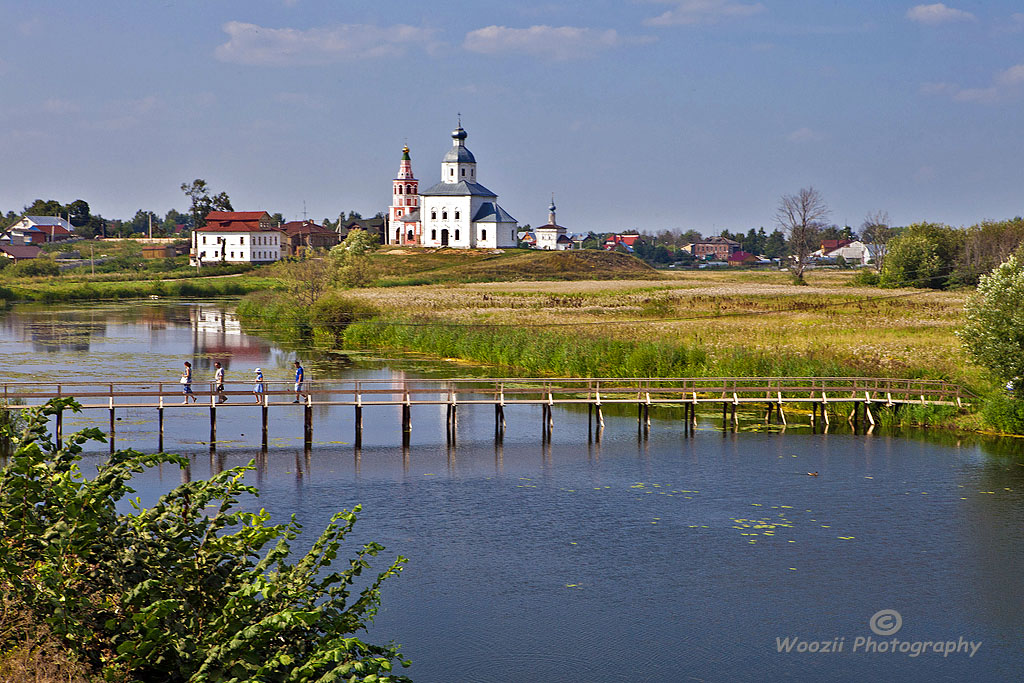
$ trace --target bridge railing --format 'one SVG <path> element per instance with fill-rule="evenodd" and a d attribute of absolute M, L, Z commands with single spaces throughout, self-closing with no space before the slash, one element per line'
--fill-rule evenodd
<path fill-rule="evenodd" d="M 647 402 L 652 403 L 730 401 L 856 401 L 946 403 L 958 404 L 977 397 L 956 384 L 940 380 L 860 377 L 717 377 L 683 378 L 510 378 L 394 379 L 328 379 L 305 381 L 301 397 L 304 403 L 332 405 L 495 403 Z M 89 407 L 172 404 L 183 400 L 182 384 L 158 379 L 108 382 L 60 382 L 24 381 L 0 383 L 0 404 L 12 407 L 32 407 L 54 397 L 71 396 Z M 294 382 L 282 380 L 263 380 L 259 401 L 269 405 L 294 401 Z M 226 381 L 224 395 L 232 402 L 257 401 L 253 394 L 254 381 Z M 218 395 L 213 382 L 192 382 L 192 393 L 203 401 L 213 403 Z"/>

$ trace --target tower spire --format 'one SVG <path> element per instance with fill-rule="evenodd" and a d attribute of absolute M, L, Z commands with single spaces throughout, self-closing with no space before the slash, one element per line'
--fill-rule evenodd
<path fill-rule="evenodd" d="M 552 192 L 551 198 L 551 202 L 549 206 L 549 217 L 548 221 L 549 225 L 556 225 L 556 213 L 555 215 L 556 207 L 554 201 L 554 195 Z"/>

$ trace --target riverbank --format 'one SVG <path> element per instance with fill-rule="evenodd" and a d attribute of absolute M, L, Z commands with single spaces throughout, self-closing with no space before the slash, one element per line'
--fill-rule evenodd
<path fill-rule="evenodd" d="M 216 276 L 164 279 L 139 279 L 135 280 L 111 279 L 85 279 L 67 280 L 59 278 L 28 278 L 17 283 L 7 282 L 0 284 L 0 298 L 6 302 L 56 302 L 98 300 L 112 300 L 154 297 L 212 297 L 248 294 L 254 292 L 280 288 L 280 283 L 276 279 L 249 275 Z"/>

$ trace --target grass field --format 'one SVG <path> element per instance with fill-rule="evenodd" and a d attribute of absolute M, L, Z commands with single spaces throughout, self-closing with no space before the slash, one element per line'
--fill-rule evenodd
<path fill-rule="evenodd" d="M 461 337 L 486 331 L 494 346 L 497 336 L 518 336 L 528 329 L 532 337 L 556 338 L 573 346 L 593 339 L 663 345 L 701 351 L 703 371 L 742 375 L 764 374 L 769 368 L 797 367 L 857 374 L 950 379 L 972 387 L 989 385 L 982 372 L 968 363 L 955 335 L 967 293 L 926 290 L 884 290 L 850 287 L 851 272 L 809 272 L 807 286 L 792 286 L 785 272 L 688 272 L 647 280 L 500 282 L 353 290 L 346 294 L 382 310 L 378 323 L 365 323 L 359 338 L 386 346 L 398 345 L 399 338 L 422 337 L 417 343 L 427 345 L 426 335 L 397 330 L 396 321 L 420 324 L 430 322 L 449 327 L 446 337 L 451 345 L 451 330 L 462 330 Z M 508 365 L 508 359 L 492 357 L 483 343 L 466 359 Z M 545 359 L 522 359 L 519 364 L 540 367 Z M 372 325 L 393 331 L 368 334 L 365 328 Z M 440 352 L 437 341 L 421 351 Z"/>

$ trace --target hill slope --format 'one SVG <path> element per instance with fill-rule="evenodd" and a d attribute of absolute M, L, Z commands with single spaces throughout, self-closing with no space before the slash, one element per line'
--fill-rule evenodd
<path fill-rule="evenodd" d="M 653 279 L 660 276 L 657 271 L 635 257 L 621 253 L 592 250 L 552 251 L 513 249 L 503 251 L 442 249 L 436 250 L 385 247 L 371 255 L 371 262 L 378 275 L 376 284 L 380 286 L 442 283 L 523 280 L 560 280 Z"/>

